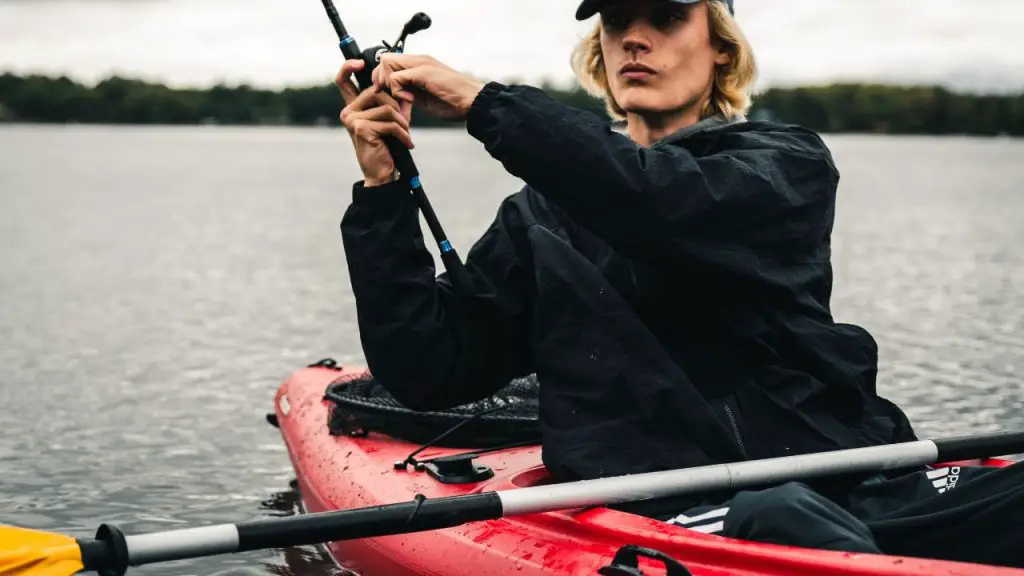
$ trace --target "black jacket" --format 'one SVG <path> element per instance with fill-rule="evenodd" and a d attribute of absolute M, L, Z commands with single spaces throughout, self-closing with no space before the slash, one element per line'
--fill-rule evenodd
<path fill-rule="evenodd" d="M 544 461 L 560 479 L 589 478 L 912 440 L 915 436 L 903 412 L 875 394 L 877 346 L 865 329 L 833 322 L 829 306 L 832 283 L 830 241 L 839 176 L 828 149 L 816 134 L 798 127 L 764 122 L 718 123 L 685 130 L 647 149 L 637 145 L 600 118 L 559 103 L 536 88 L 489 83 L 475 101 L 467 123 L 468 132 L 527 187 L 504 200 L 492 225 L 467 254 L 466 265 L 476 284 L 472 296 L 457 297 L 425 246 L 413 197 L 395 184 L 366 190 L 358 182 L 341 226 L 365 355 L 375 377 L 404 404 L 417 409 L 438 409 L 487 397 L 513 378 L 536 372 L 540 382 Z"/>

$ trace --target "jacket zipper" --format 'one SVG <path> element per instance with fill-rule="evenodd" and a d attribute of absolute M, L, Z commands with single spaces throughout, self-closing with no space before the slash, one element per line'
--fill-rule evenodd
<path fill-rule="evenodd" d="M 742 439 L 732 410 L 727 402 L 724 406 L 724 410 L 728 420 L 736 442 L 744 458 L 747 458 L 747 453 Z"/>
<path fill-rule="evenodd" d="M 748 458 L 745 446 L 741 437 L 735 417 L 727 399 L 724 405 L 724 410 L 730 426 L 734 438 L 744 458 Z M 630 273 L 634 291 L 638 290 L 639 284 L 636 272 L 632 263 L 630 263 Z"/>

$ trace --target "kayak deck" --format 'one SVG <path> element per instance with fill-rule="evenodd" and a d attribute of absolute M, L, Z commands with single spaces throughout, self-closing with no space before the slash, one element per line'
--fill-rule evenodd
<path fill-rule="evenodd" d="M 903 557 L 814 550 L 742 541 L 703 533 L 603 507 L 594 507 L 475 522 L 441 530 L 329 543 L 325 546 L 338 564 L 363 576 L 390 574 L 486 575 L 491 574 L 594 574 L 610 564 L 619 548 L 632 544 L 654 549 L 677 560 L 694 576 L 806 576 L 826 574 L 855 576 L 958 575 L 995 576 L 1024 574 L 1024 570 Z M 480 455 L 474 462 L 494 470 L 494 477 L 475 483 L 447 484 L 437 481 L 425 471 L 396 470 L 394 463 L 404 460 L 420 446 L 372 432 L 365 437 L 331 436 L 327 424 L 332 404 L 322 398 L 329 384 L 363 375 L 365 370 L 312 367 L 298 370 L 283 383 L 275 397 L 275 414 L 296 475 L 305 512 L 324 512 L 411 501 L 419 494 L 433 498 L 539 485 L 549 481 L 539 446 L 511 448 Z M 417 456 L 420 460 L 470 451 L 450 448 L 428 448 Z M 661 563 L 640 559 L 643 574 L 666 574 Z M 1002 465 L 996 460 L 972 464 Z"/>

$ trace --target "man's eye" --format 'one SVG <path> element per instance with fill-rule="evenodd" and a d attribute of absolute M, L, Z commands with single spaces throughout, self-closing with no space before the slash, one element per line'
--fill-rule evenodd
<path fill-rule="evenodd" d="M 689 9 L 670 8 L 666 10 L 658 10 L 651 14 L 650 20 L 652 25 L 660 29 L 667 28 L 687 20 L 689 16 Z"/>
<path fill-rule="evenodd" d="M 622 30 L 626 28 L 628 24 L 628 18 L 626 15 L 619 12 L 608 12 L 610 13 L 602 14 L 601 19 L 603 25 L 610 30 Z"/>

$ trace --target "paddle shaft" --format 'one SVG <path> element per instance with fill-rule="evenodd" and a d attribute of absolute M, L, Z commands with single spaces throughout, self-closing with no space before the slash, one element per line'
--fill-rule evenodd
<path fill-rule="evenodd" d="M 456 291 L 461 294 L 470 294 L 472 290 L 472 282 L 464 264 L 448 239 L 427 197 L 420 181 L 418 169 L 408 148 L 393 136 L 384 136 L 383 140 L 393 160 L 401 182 L 409 188 L 439 249 L 442 262 Z M 355 40 L 347 31 L 331 0 L 321 0 L 339 38 L 339 47 L 346 60 L 356 59 L 363 60 L 366 65 L 355 74 L 359 90 L 364 90 L 372 86 L 372 73 L 378 62 L 379 54 L 386 48 L 380 47 L 362 51 Z"/>
<path fill-rule="evenodd" d="M 123 536 L 106 524 L 100 530 L 114 533 L 114 538 L 80 543 L 87 569 L 94 570 L 115 564 L 116 549 L 121 548 L 121 564 L 138 565 L 204 556 L 416 532 L 451 527 L 475 521 L 588 506 L 612 504 L 711 491 L 746 488 L 819 477 L 907 468 L 938 463 L 1018 453 L 1024 451 L 1024 431 L 940 440 L 929 440 L 640 474 L 392 504 L 349 510 L 319 513 L 138 535 Z"/>

